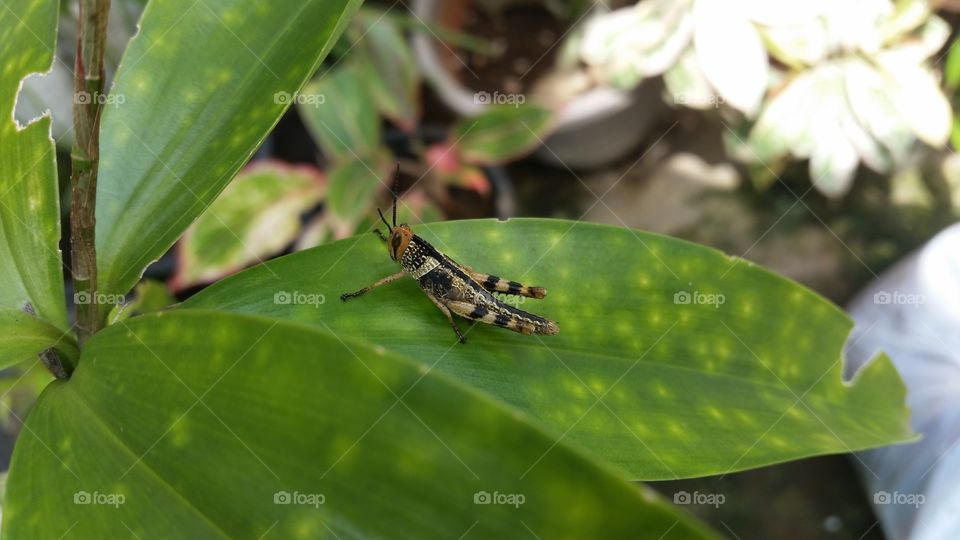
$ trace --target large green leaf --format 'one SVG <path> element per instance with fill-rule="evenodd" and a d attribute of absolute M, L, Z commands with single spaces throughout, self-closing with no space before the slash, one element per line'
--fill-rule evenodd
<path fill-rule="evenodd" d="M 60 236 L 59 205 L 54 144 L 50 137 L 51 118 L 46 116 L 21 129 L 13 120 L 13 110 L 21 80 L 31 73 L 47 71 L 52 63 L 56 32 L 58 2 L 54 0 L 11 0 L 0 5 L 0 69 L 3 73 L 0 83 L 0 307 L 31 311 L 58 328 L 67 329 L 61 256 L 58 247 Z"/>
<path fill-rule="evenodd" d="M 55 378 L 49 370 L 36 363 L 23 363 L 17 366 L 6 369 L 0 374 L 0 429 L 7 434 L 15 434 L 21 432 L 23 422 L 39 395 Z M 6 472 L 0 478 L 0 485 L 5 486 Z"/>
<path fill-rule="evenodd" d="M 723 473 L 819 454 L 846 452 L 911 439 L 902 382 L 887 357 L 878 358 L 850 385 L 842 381 L 842 348 L 852 323 L 837 307 L 801 286 L 756 266 L 694 244 L 633 230 L 565 221 L 520 219 L 449 222 L 420 226 L 418 232 L 457 260 L 476 269 L 548 288 L 546 300 L 527 300 L 519 306 L 559 322 L 560 335 L 545 337 L 523 336 L 485 325 L 470 327 L 466 345 L 457 345 L 450 325 L 409 278 L 344 304 L 334 299 L 397 270 L 383 245 L 372 233 L 277 259 L 217 283 L 184 303 L 185 308 L 212 308 L 255 313 L 328 327 L 341 336 L 362 338 L 460 378 L 533 415 L 565 436 L 625 469 L 633 479 L 664 479 Z M 327 303 L 275 302 L 274 294 L 293 291 L 332 299 Z"/>
<path fill-rule="evenodd" d="M 11 463 L 3 523 L 5 537 L 16 538 L 108 538 L 132 536 L 142 538 L 387 538 L 494 538 L 559 538 L 699 538 L 710 534 L 641 486 L 630 485 L 529 425 L 521 414 L 506 409 L 469 388 L 403 358 L 306 327 L 233 314 L 184 311 L 139 317 L 100 332 L 88 344 L 72 379 L 51 384 L 31 412 Z M 499 501 L 514 494 L 524 497 L 521 505 L 474 504 L 485 491 Z"/>
<path fill-rule="evenodd" d="M 119 68 L 112 92 L 120 106 L 105 108 L 101 130 L 101 160 L 98 190 L 97 233 L 100 289 L 109 293 L 125 293 L 134 285 L 144 268 L 168 249 L 193 220 L 205 210 L 255 150 L 292 101 L 292 97 L 314 71 L 359 4 L 358 0 L 269 1 L 265 0 L 204 0 L 186 5 L 179 2 L 149 2 L 141 20 L 139 33 L 130 43 Z"/>

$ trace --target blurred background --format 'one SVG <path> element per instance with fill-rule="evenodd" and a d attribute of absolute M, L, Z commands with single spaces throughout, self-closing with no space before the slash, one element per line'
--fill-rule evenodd
<path fill-rule="evenodd" d="M 278 93 L 275 100 L 292 105 L 253 159 L 172 251 L 151 267 L 135 293 L 133 309 L 168 305 L 227 275 L 276 256 L 371 230 L 378 208 L 388 207 L 394 166 L 400 163 L 401 219 L 413 223 L 469 218 L 531 216 L 573 219 L 648 230 L 699 242 L 763 265 L 799 281 L 841 305 L 890 266 L 955 221 L 960 211 L 960 128 L 953 107 L 960 104 L 960 48 L 957 43 L 960 1 L 863 0 L 855 2 L 644 0 L 639 2 L 534 0 L 411 0 L 366 3 L 306 87 L 297 95 Z M 688 509 L 733 538 L 885 538 L 856 468 L 858 457 L 836 456 L 699 480 L 652 483 L 670 498 L 678 492 L 724 493 L 723 504 L 689 504 Z M 57 63 L 49 74 L 27 79 L 15 113 L 23 122 L 51 109 L 63 185 L 68 185 L 73 61 L 76 2 L 63 2 Z M 109 29 L 108 72 L 116 69 L 145 1 L 113 0 Z M 26 410 L 35 394 L 23 382 L 4 398 L 13 411 Z M 0 418 L 0 428 L 14 437 L 19 425 L 13 418 Z M 23 374 L 8 371 L 0 385 L 12 385 Z M 47 376 L 36 372 L 38 388 Z M 10 445 L 0 455 L 9 461 Z"/>

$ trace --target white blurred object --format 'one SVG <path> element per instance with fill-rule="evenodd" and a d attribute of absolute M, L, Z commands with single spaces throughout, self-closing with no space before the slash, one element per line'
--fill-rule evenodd
<path fill-rule="evenodd" d="M 933 0 L 860 0 L 852 2 L 769 0 L 647 0 L 608 12 L 597 12 L 586 24 L 574 51 L 598 83 L 625 90 L 662 73 L 673 104 L 704 110 L 725 106 L 756 120 L 748 138 L 747 154 L 740 158 L 755 165 L 770 165 L 789 155 L 798 160 L 809 160 L 809 176 L 820 193 L 839 199 L 851 188 L 861 162 L 882 175 L 905 162 L 917 139 L 937 149 L 946 144 L 953 123 L 950 102 L 941 89 L 938 53 L 952 34 L 950 23 L 934 14 Z"/>
<path fill-rule="evenodd" d="M 894 362 L 908 388 L 907 403 L 911 411 L 911 427 L 924 438 L 916 443 L 892 446 L 859 453 L 862 476 L 877 515 L 888 537 L 896 539 L 926 540 L 960 538 L 960 391 L 960 223 L 943 231 L 918 252 L 903 261 L 861 292 L 848 308 L 856 323 L 847 353 L 849 374 L 857 370 L 878 351 L 885 351 Z"/>

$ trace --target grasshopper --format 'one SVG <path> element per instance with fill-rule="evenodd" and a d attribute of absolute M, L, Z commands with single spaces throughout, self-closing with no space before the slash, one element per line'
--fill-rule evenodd
<path fill-rule="evenodd" d="M 518 282 L 505 280 L 493 275 L 477 272 L 452 260 L 413 232 L 407 223 L 397 224 L 397 200 L 395 179 L 392 227 L 378 208 L 379 216 L 390 232 L 389 238 L 378 229 L 373 230 L 386 244 L 391 259 L 401 264 L 402 270 L 395 274 L 385 277 L 362 289 L 341 295 L 342 302 L 360 296 L 373 289 L 397 280 L 407 275 L 416 280 L 426 295 L 447 318 L 461 343 L 465 343 L 465 339 L 454 319 L 453 314 L 472 320 L 504 328 L 527 335 L 535 334 L 550 335 L 557 334 L 559 330 L 558 323 L 508 305 L 491 293 L 495 292 L 541 299 L 548 293 L 544 287 L 524 285 Z"/>

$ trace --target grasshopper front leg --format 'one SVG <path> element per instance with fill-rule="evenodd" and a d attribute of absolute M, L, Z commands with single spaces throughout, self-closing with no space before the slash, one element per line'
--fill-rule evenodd
<path fill-rule="evenodd" d="M 406 273 L 402 271 L 383 278 L 368 286 L 351 293 L 345 293 L 340 296 L 340 299 L 344 302 L 351 298 L 360 296 L 373 289 L 402 278 Z"/>

